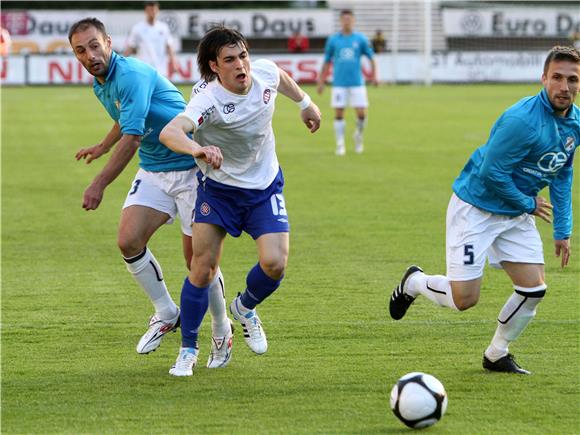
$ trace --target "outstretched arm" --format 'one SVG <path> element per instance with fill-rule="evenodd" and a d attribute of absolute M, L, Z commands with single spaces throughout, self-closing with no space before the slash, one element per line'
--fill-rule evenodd
<path fill-rule="evenodd" d="M 98 158 L 109 151 L 121 138 L 122 134 L 120 129 L 120 125 L 116 122 L 111 129 L 104 139 L 98 144 L 91 147 L 85 148 L 80 149 L 75 156 L 76 160 L 85 159 L 87 164 Z"/>
<path fill-rule="evenodd" d="M 141 137 L 136 135 L 124 134 L 121 138 L 109 160 L 100 173 L 95 177 L 93 181 L 85 191 L 83 197 L 83 203 L 82 207 L 87 210 L 93 210 L 97 208 L 102 200 L 105 188 L 120 174 L 130 161 L 140 145 Z"/>
<path fill-rule="evenodd" d="M 203 147 L 186 134 L 194 130 L 194 125 L 191 120 L 183 116 L 177 116 L 168 124 L 164 127 L 159 136 L 160 142 L 175 152 L 183 154 L 188 154 L 196 158 L 200 158 L 210 165 L 217 170 L 221 165 L 223 158 L 221 151 L 217 146 L 207 146 Z"/>
<path fill-rule="evenodd" d="M 326 78 L 328 75 L 330 67 L 330 62 L 324 62 L 324 63 L 319 74 L 317 82 L 317 90 L 318 94 L 322 94 L 323 91 L 325 86 L 326 80 Z"/>
<path fill-rule="evenodd" d="M 312 134 L 319 129 L 321 120 L 321 114 L 319 108 L 312 102 L 310 98 L 286 72 L 279 68 L 280 80 L 278 87 L 278 92 L 286 96 L 298 104 L 301 110 L 301 116 L 302 120 Z"/>

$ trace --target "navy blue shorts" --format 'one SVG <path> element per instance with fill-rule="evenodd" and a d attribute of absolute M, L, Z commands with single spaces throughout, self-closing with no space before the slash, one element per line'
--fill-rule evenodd
<path fill-rule="evenodd" d="M 239 237 L 243 230 L 254 239 L 268 233 L 289 232 L 289 223 L 283 195 L 284 177 L 280 169 L 274 181 L 264 190 L 247 189 L 226 185 L 207 178 L 203 181 L 201 171 L 198 174 L 199 183 L 197 191 L 197 198 L 193 215 L 193 222 L 214 224 L 223 228 L 234 237 Z"/>

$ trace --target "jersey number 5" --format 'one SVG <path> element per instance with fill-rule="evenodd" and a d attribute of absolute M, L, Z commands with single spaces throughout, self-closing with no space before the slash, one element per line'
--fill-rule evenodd
<path fill-rule="evenodd" d="M 464 245 L 464 257 L 465 257 L 464 261 L 464 265 L 473 265 L 474 263 L 474 246 L 470 244 L 466 245 Z"/>

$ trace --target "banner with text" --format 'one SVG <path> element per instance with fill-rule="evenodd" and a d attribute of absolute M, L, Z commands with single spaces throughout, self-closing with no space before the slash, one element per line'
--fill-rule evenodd
<path fill-rule="evenodd" d="M 332 10 L 294 9 L 290 13 L 283 9 L 251 10 L 160 10 L 159 19 L 167 23 L 177 42 L 182 38 L 200 39 L 207 30 L 217 24 L 225 24 L 238 30 L 248 38 L 268 38 L 272 37 L 285 38 L 291 36 L 293 32 L 298 31 L 310 37 L 326 37 L 333 32 Z M 144 13 L 140 11 L 70 10 L 61 11 L 39 10 L 26 10 L 20 11 L 10 10 L 0 12 L 1 25 L 11 33 L 13 44 L 12 53 L 55 53 L 70 52 L 68 32 L 73 23 L 87 17 L 96 17 L 103 22 L 113 41 L 113 45 L 116 50 L 123 50 L 131 27 L 144 19 Z"/>
<path fill-rule="evenodd" d="M 444 8 L 442 12 L 444 34 L 448 37 L 569 37 L 580 30 L 580 8 L 575 1 L 569 8 L 558 5 L 552 8 L 529 7 L 523 8 L 498 7 L 477 9 L 466 9 Z"/>
<path fill-rule="evenodd" d="M 534 51 L 526 52 L 436 52 L 431 56 L 429 66 L 423 55 L 412 53 L 403 53 L 395 56 L 383 53 L 376 56 L 379 82 L 407 82 L 414 83 L 423 82 L 428 75 L 436 83 L 462 82 L 466 83 L 485 82 L 539 82 L 546 53 Z M 31 84 L 35 85 L 56 84 L 84 84 L 92 82 L 92 77 L 72 55 L 62 54 L 58 55 L 15 55 L 3 58 L 1 64 L 0 77 L 2 85 L 14 85 Z M 279 54 L 267 56 L 300 83 L 315 83 L 324 60 L 320 54 Z M 170 78 L 175 84 L 194 84 L 200 77 L 194 55 L 180 54 L 178 58 L 178 70 Z M 363 61 L 363 72 L 366 78 L 370 78 L 371 70 L 368 61 Z"/>

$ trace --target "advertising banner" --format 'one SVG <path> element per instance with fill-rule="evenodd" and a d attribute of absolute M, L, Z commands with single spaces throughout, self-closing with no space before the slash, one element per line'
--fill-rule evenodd
<path fill-rule="evenodd" d="M 523 8 L 497 7 L 481 9 L 466 9 L 444 8 L 442 12 L 444 35 L 450 37 L 569 37 L 580 30 L 580 8 L 575 1 L 568 9 L 560 5 L 550 8 L 531 7 Z"/>
<path fill-rule="evenodd" d="M 180 51 L 180 38 L 200 39 L 207 30 L 217 24 L 225 24 L 238 30 L 248 38 L 288 38 L 295 30 L 311 37 L 325 37 L 332 33 L 332 10 L 293 9 L 290 15 L 287 10 L 268 9 L 264 10 L 195 10 L 187 11 L 162 9 L 158 19 L 167 23 L 177 43 L 175 49 Z M 61 11 L 41 10 L 33 10 L 19 11 L 10 10 L 0 12 L 1 25 L 11 33 L 13 44 L 13 53 L 58 53 L 69 52 L 68 31 L 73 23 L 87 17 L 95 17 L 103 22 L 112 39 L 114 48 L 119 51 L 123 51 L 130 29 L 139 22 L 144 20 L 144 11 L 68 10 Z"/>

